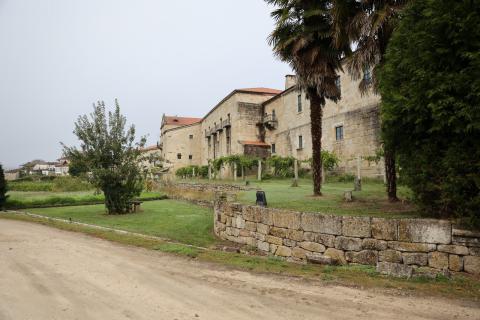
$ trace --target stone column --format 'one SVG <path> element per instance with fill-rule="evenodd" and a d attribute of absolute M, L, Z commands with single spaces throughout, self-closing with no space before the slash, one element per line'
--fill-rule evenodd
<path fill-rule="evenodd" d="M 355 178 L 354 185 L 354 191 L 361 191 L 361 158 L 358 154 L 357 156 L 357 174 Z"/>
<path fill-rule="evenodd" d="M 258 181 L 261 181 L 262 173 L 262 164 L 261 160 L 258 160 L 258 175 L 257 173 L 258 178 L 257 176 Z"/>
<path fill-rule="evenodd" d="M 192 171 L 193 169 L 192 176 L 194 179 L 196 174 L 195 172 L 195 169 L 193 166 Z"/>
<path fill-rule="evenodd" d="M 234 162 L 233 167 L 233 175 L 234 181 L 237 181 L 237 164 L 238 163 Z"/>
<path fill-rule="evenodd" d="M 208 179 L 211 180 L 212 178 L 212 168 L 210 162 L 208 165 Z"/>

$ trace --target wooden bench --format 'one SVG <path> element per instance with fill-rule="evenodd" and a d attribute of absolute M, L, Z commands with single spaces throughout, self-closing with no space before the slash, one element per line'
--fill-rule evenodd
<path fill-rule="evenodd" d="M 130 211 L 136 213 L 140 211 L 141 207 L 142 201 L 134 200 L 130 201 L 128 203 Z"/>

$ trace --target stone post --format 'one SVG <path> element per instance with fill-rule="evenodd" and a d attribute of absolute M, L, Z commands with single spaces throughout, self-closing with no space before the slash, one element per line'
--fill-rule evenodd
<path fill-rule="evenodd" d="M 195 171 L 195 167 L 194 168 L 193 166 L 192 171 L 193 169 L 192 176 L 194 179 L 196 175 Z"/>
<path fill-rule="evenodd" d="M 233 175 L 234 181 L 237 181 L 237 164 L 238 163 L 234 162 L 233 167 Z"/>
<path fill-rule="evenodd" d="M 354 191 L 361 191 L 361 158 L 358 154 L 357 156 L 357 174 L 355 178 L 354 185 Z"/>
<path fill-rule="evenodd" d="M 210 163 L 209 162 L 208 169 L 208 179 L 211 180 L 212 178 L 212 168 Z"/>
<path fill-rule="evenodd" d="M 258 172 L 257 177 L 258 181 L 261 181 L 262 179 L 262 164 L 261 160 L 258 160 Z"/>
<path fill-rule="evenodd" d="M 322 161 L 321 173 L 322 171 L 322 184 L 325 184 L 326 179 L 325 174 L 324 165 Z"/>
<path fill-rule="evenodd" d="M 242 180 L 245 180 L 245 176 L 244 167 L 242 164 L 241 168 L 241 172 Z"/>
<path fill-rule="evenodd" d="M 294 179 L 292 185 L 292 187 L 298 187 L 298 160 L 296 159 L 294 159 Z"/>

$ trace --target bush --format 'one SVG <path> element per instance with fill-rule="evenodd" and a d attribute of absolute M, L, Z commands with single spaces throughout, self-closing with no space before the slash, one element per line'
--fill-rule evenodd
<path fill-rule="evenodd" d="M 193 176 L 194 171 L 195 173 L 195 177 L 207 178 L 208 176 L 208 166 L 197 166 L 193 165 L 195 166 L 189 166 L 177 169 L 175 173 L 176 176 L 181 178 L 185 177 L 188 178 L 192 178 Z"/>
<path fill-rule="evenodd" d="M 267 159 L 267 165 L 273 168 L 273 176 L 278 177 L 286 178 L 289 177 L 294 177 L 294 166 L 295 158 L 291 157 L 283 157 L 276 155 L 273 156 Z"/>
<path fill-rule="evenodd" d="M 392 37 L 386 55 L 386 61 L 379 74 L 380 91 L 382 95 L 382 129 L 385 142 L 396 150 L 402 178 L 414 193 L 414 198 L 424 211 L 438 217 L 458 217 L 472 225 L 480 226 L 480 76 L 480 27 L 480 1 L 471 1 L 426 0 L 414 2 L 404 13 L 398 27 Z"/>

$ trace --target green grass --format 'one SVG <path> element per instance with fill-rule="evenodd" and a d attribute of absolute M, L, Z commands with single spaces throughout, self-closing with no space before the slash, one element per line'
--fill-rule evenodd
<path fill-rule="evenodd" d="M 383 183 L 375 181 L 365 181 L 362 186 L 362 191 L 354 192 L 354 201 L 349 203 L 345 202 L 343 198 L 344 191 L 353 189 L 353 183 L 345 182 L 330 182 L 323 185 L 322 190 L 323 195 L 320 197 L 312 197 L 312 181 L 305 179 L 299 180 L 299 187 L 291 187 L 292 180 L 288 179 L 279 180 L 273 179 L 259 182 L 257 181 L 251 181 L 251 187 L 260 189 L 265 191 L 268 204 L 269 207 L 281 208 L 302 211 L 320 212 L 327 214 L 350 215 L 364 215 L 384 217 L 418 217 L 419 215 L 414 206 L 405 202 L 389 203 L 386 198 L 385 189 Z M 238 201 L 245 204 L 254 204 L 256 199 L 256 190 L 243 191 L 238 194 Z M 409 191 L 400 185 L 398 192 L 400 198 L 404 199 L 409 196 Z"/>
<path fill-rule="evenodd" d="M 40 207 L 62 206 L 71 205 L 80 205 L 101 203 L 105 200 L 103 194 L 95 194 L 94 191 L 61 192 L 52 192 L 46 191 L 40 192 L 9 191 L 6 207 L 9 209 L 22 209 Z M 164 195 L 157 192 L 143 192 L 139 198 L 143 200 L 156 199 Z"/>
<path fill-rule="evenodd" d="M 127 245 L 131 245 L 196 259 L 215 264 L 232 268 L 236 270 L 244 270 L 253 272 L 278 274 L 299 277 L 327 284 L 386 290 L 391 293 L 396 292 L 403 294 L 422 296 L 431 296 L 470 300 L 476 303 L 480 300 L 480 279 L 466 275 L 455 275 L 450 279 L 442 277 L 436 279 L 416 278 L 410 280 L 380 275 L 376 272 L 374 267 L 357 265 L 343 266 L 336 266 L 302 265 L 287 262 L 278 258 L 273 257 L 251 256 L 214 250 L 202 250 L 179 244 L 173 244 L 155 239 L 150 239 L 130 234 L 120 234 L 110 231 L 95 229 L 89 227 L 9 213 L 2 213 L 0 218 L 5 218 L 38 223 L 68 231 L 79 232 L 103 239 Z"/>
<path fill-rule="evenodd" d="M 29 209 L 28 212 L 55 218 L 70 219 L 74 221 L 129 231 L 166 238 L 183 243 L 198 246 L 211 246 L 215 241 L 213 234 L 213 213 L 211 209 L 206 208 L 184 202 L 172 200 L 162 200 L 156 201 L 143 202 L 142 207 L 143 211 L 135 214 L 117 215 L 106 215 L 104 205 L 96 205 Z"/>

